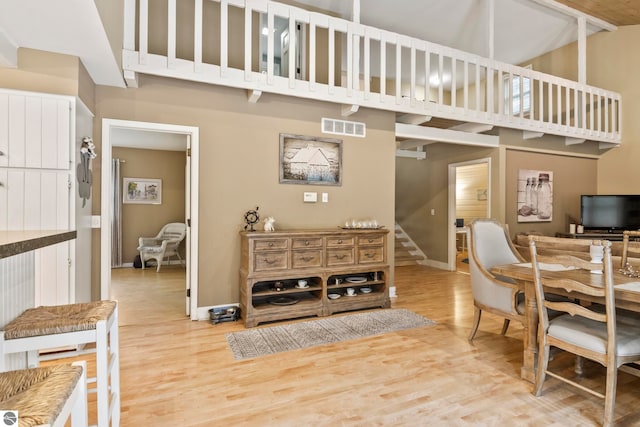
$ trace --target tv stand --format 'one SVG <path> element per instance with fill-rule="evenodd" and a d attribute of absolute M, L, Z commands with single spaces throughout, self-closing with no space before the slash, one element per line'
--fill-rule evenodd
<path fill-rule="evenodd" d="M 603 230 L 591 230 L 584 233 L 556 233 L 556 237 L 580 239 L 602 240 L 617 241 L 623 241 L 623 233 L 618 231 L 612 230 L 607 231 Z"/>

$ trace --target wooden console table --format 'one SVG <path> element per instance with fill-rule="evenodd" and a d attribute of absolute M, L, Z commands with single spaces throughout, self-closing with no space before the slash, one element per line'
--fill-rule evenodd
<path fill-rule="evenodd" d="M 387 261 L 387 235 L 389 231 L 384 229 L 338 229 L 298 230 L 267 232 L 241 232 L 240 307 L 246 327 L 253 327 L 263 322 L 310 316 L 327 316 L 337 312 L 377 307 L 390 307 L 388 290 L 389 267 Z M 298 287 L 298 280 L 306 280 L 306 287 Z M 350 287 L 356 290 L 350 297 L 345 290 Z"/>

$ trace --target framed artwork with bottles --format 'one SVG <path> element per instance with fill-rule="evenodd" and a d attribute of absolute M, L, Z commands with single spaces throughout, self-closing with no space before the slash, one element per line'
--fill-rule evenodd
<path fill-rule="evenodd" d="M 553 171 L 519 169 L 518 173 L 517 218 L 518 223 L 533 222 L 551 222 L 553 218 Z"/>

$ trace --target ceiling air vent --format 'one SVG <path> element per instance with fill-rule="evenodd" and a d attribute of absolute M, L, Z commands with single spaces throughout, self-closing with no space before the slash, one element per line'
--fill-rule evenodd
<path fill-rule="evenodd" d="M 359 137 L 366 137 L 366 127 L 365 123 L 332 119 L 326 118 L 322 118 L 321 125 L 323 133 L 326 133 L 340 135 L 345 135 Z"/>

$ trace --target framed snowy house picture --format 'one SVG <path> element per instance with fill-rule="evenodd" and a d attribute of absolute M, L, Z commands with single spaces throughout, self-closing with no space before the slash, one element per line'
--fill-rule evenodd
<path fill-rule="evenodd" d="M 280 134 L 280 179 L 279 183 L 329 185 L 340 186 L 342 177 L 342 140 L 289 134 Z"/>

